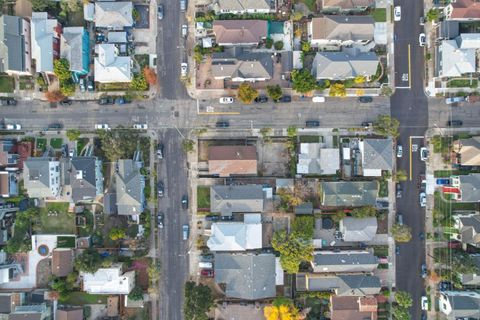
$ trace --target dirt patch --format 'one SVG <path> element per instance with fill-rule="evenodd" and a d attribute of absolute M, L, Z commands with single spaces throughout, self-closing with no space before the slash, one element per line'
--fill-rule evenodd
<path fill-rule="evenodd" d="M 262 247 L 270 247 L 273 235 L 273 223 L 263 223 L 262 226 Z"/>
<path fill-rule="evenodd" d="M 196 81 L 197 89 L 224 89 L 224 81 L 215 79 L 211 73 L 211 57 L 206 56 L 202 63 L 198 64 L 197 63 Z"/>
<path fill-rule="evenodd" d="M 288 172 L 287 167 L 288 157 L 288 153 L 285 141 L 272 141 L 268 142 L 262 141 L 258 146 L 257 150 L 259 155 L 259 160 L 260 166 L 259 171 L 261 175 L 268 176 L 273 176 L 282 177 L 286 176 Z"/>
<path fill-rule="evenodd" d="M 144 289 L 148 289 L 149 283 L 147 268 L 149 263 L 147 259 L 141 259 L 133 262 L 131 266 L 128 270 L 128 271 L 135 270 L 136 274 L 136 284 L 143 288 Z"/>
<path fill-rule="evenodd" d="M 127 218 L 126 216 L 108 216 L 104 215 L 104 224 L 102 229 L 103 241 L 103 246 L 106 248 L 114 248 L 118 247 L 116 242 L 111 240 L 108 236 L 109 232 L 113 227 L 120 228 L 124 228 L 126 229 L 128 225 Z"/>
<path fill-rule="evenodd" d="M 48 286 L 48 283 L 50 278 L 52 274 L 51 267 L 51 259 L 49 258 L 48 258 L 40 260 L 37 264 L 36 271 L 36 275 L 37 287 L 41 287 L 40 288 Z"/>
<path fill-rule="evenodd" d="M 32 15 L 32 5 L 30 1 L 28 0 L 19 0 L 15 1 L 15 12 L 16 16 L 27 17 L 31 17 Z"/>
<path fill-rule="evenodd" d="M 387 214 L 384 214 L 384 219 L 377 219 L 377 234 L 384 234 L 388 233 L 388 223 Z"/>

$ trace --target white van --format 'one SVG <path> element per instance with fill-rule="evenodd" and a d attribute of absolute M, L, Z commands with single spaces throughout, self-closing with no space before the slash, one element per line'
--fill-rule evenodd
<path fill-rule="evenodd" d="M 312 98 L 312 102 L 317 103 L 324 103 L 325 101 L 325 97 L 319 96 L 315 96 Z"/>
<path fill-rule="evenodd" d="M 213 268 L 213 264 L 210 262 L 199 262 L 199 268 L 206 269 L 211 269 Z"/>

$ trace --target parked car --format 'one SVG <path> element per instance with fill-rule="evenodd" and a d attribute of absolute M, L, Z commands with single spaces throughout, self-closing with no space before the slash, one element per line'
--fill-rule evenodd
<path fill-rule="evenodd" d="M 198 261 L 200 262 L 198 264 L 199 268 L 210 269 L 214 268 L 213 267 L 213 263 L 211 262 Z"/>
<path fill-rule="evenodd" d="M 422 278 L 426 278 L 427 274 L 427 269 L 426 264 L 422 264 L 421 269 L 421 274 Z"/>
<path fill-rule="evenodd" d="M 110 128 L 108 124 L 95 124 L 95 129 L 98 130 L 110 130 Z"/>
<path fill-rule="evenodd" d="M 451 282 L 447 281 L 441 281 L 440 283 L 439 281 L 438 287 L 439 291 L 448 291 L 453 289 L 453 286 Z"/>
<path fill-rule="evenodd" d="M 425 192 L 421 192 L 419 197 L 420 201 L 420 205 L 421 207 L 425 207 L 426 205 L 426 196 Z"/>
<path fill-rule="evenodd" d="M 281 97 L 279 101 L 280 102 L 284 103 L 288 103 L 292 101 L 291 96 L 287 95 L 285 95 Z"/>
<path fill-rule="evenodd" d="M 400 21 L 401 19 L 401 6 L 395 6 L 394 9 L 394 21 Z"/>
<path fill-rule="evenodd" d="M 188 26 L 184 24 L 185 25 L 182 25 L 181 33 L 183 38 L 187 37 L 188 31 Z"/>
<path fill-rule="evenodd" d="M 201 275 L 202 277 L 213 278 L 214 276 L 214 270 L 210 269 L 202 269 L 201 271 Z"/>
<path fill-rule="evenodd" d="M 17 101 L 13 98 L 4 98 L 0 99 L 0 105 L 7 106 L 13 106 L 17 104 Z"/>
<path fill-rule="evenodd" d="M 320 122 L 317 120 L 307 120 L 305 123 L 306 127 L 318 127 L 320 126 Z"/>
<path fill-rule="evenodd" d="M 159 4 L 157 8 L 157 16 L 159 20 L 162 20 L 164 16 L 164 8 L 163 4 Z"/>
<path fill-rule="evenodd" d="M 186 195 L 184 195 L 181 200 L 182 208 L 183 209 L 188 209 L 188 196 Z"/>
<path fill-rule="evenodd" d="M 87 81 L 87 89 L 88 91 L 93 92 L 95 90 L 94 86 L 94 82 L 93 77 L 89 77 Z"/>
<path fill-rule="evenodd" d="M 227 121 L 220 121 L 216 122 L 216 127 L 219 128 L 225 128 L 229 127 L 229 122 Z"/>
<path fill-rule="evenodd" d="M 160 180 L 157 184 L 158 194 L 159 197 L 163 197 L 164 195 L 164 183 L 161 181 Z"/>
<path fill-rule="evenodd" d="M 219 98 L 219 103 L 224 104 L 232 104 L 234 102 L 234 98 L 232 97 L 223 97 Z"/>
<path fill-rule="evenodd" d="M 217 215 L 207 215 L 206 217 L 205 215 L 205 220 L 208 221 L 215 222 L 220 220 L 220 217 Z"/>
<path fill-rule="evenodd" d="M 364 121 L 366 122 L 362 122 L 361 126 L 365 128 L 366 129 L 368 129 L 374 125 L 372 124 L 374 123 L 370 122 Z"/>
<path fill-rule="evenodd" d="M 369 103 L 373 102 L 373 98 L 368 96 L 362 96 L 358 98 L 359 102 L 364 103 Z"/>
<path fill-rule="evenodd" d="M 425 241 L 425 236 L 423 232 L 420 232 L 419 235 L 419 239 L 423 241 L 424 239 Z"/>
<path fill-rule="evenodd" d="M 186 77 L 187 75 L 188 68 L 188 64 L 184 62 L 182 63 L 181 64 L 181 75 L 182 77 Z"/>
<path fill-rule="evenodd" d="M 428 298 L 426 296 L 422 296 L 421 299 L 421 309 L 424 311 L 428 311 L 429 307 L 428 302 Z"/>
<path fill-rule="evenodd" d="M 63 128 L 63 124 L 59 123 L 51 123 L 48 127 L 48 129 L 56 130 L 57 129 L 61 129 Z"/>
<path fill-rule="evenodd" d="M 113 105 L 115 102 L 113 98 L 114 97 L 107 96 L 103 96 L 105 97 L 101 97 L 98 101 L 98 104 L 101 105 Z"/>
<path fill-rule="evenodd" d="M 400 158 L 403 156 L 403 149 L 402 145 L 397 145 L 397 157 Z"/>
<path fill-rule="evenodd" d="M 183 236 L 183 240 L 187 240 L 189 236 L 189 226 L 186 224 L 185 223 L 182 227 Z"/>
<path fill-rule="evenodd" d="M 421 47 L 425 46 L 426 42 L 426 37 L 425 33 L 420 33 L 419 36 L 419 46 Z"/>
<path fill-rule="evenodd" d="M 159 228 L 163 228 L 164 226 L 164 214 L 161 212 L 160 211 L 157 215 L 157 224 Z"/>
<path fill-rule="evenodd" d="M 86 82 L 85 78 L 80 78 L 79 80 L 79 84 L 80 90 L 82 93 L 86 91 Z"/>
<path fill-rule="evenodd" d="M 65 99 L 59 102 L 60 104 L 60 105 L 64 106 L 68 106 L 72 104 L 72 100 L 68 99 Z"/>
<path fill-rule="evenodd" d="M 268 97 L 264 95 L 261 95 L 257 96 L 254 100 L 254 102 L 259 103 L 264 103 L 268 102 Z"/>
<path fill-rule="evenodd" d="M 131 101 L 122 96 L 118 97 L 116 97 L 114 101 L 115 104 L 121 105 L 130 103 Z"/>
<path fill-rule="evenodd" d="M 147 130 L 148 129 L 148 125 L 146 124 L 135 124 L 131 127 L 133 127 L 133 129 L 143 130 Z"/>
<path fill-rule="evenodd" d="M 325 101 L 325 97 L 321 96 L 315 96 L 312 98 L 312 102 L 317 103 L 324 103 Z"/>
<path fill-rule="evenodd" d="M 397 222 L 399 225 L 403 225 L 403 216 L 402 214 L 397 212 Z"/>
<path fill-rule="evenodd" d="M 6 130 L 14 131 L 18 131 L 22 128 L 20 124 L 6 124 L 5 127 Z"/>
<path fill-rule="evenodd" d="M 428 149 L 426 147 L 422 147 L 420 150 L 420 157 L 422 161 L 426 161 L 428 158 Z"/>
<path fill-rule="evenodd" d="M 448 104 L 452 104 L 461 102 L 465 101 L 465 97 L 461 96 L 457 97 L 449 97 L 445 99 L 445 103 Z"/>
<path fill-rule="evenodd" d="M 228 216 L 221 216 L 220 220 L 223 221 L 232 221 L 234 220 L 234 216 L 232 215 Z"/>
<path fill-rule="evenodd" d="M 447 122 L 447 125 L 450 127 L 458 127 L 463 125 L 463 121 L 459 120 L 451 120 Z"/>
<path fill-rule="evenodd" d="M 425 23 L 425 18 L 422 16 L 421 16 L 419 21 L 421 26 L 423 26 Z"/>
<path fill-rule="evenodd" d="M 397 246 L 396 245 L 395 250 L 396 255 L 399 255 L 400 253 L 400 248 L 401 247 Z"/>
<path fill-rule="evenodd" d="M 159 159 L 163 159 L 164 157 L 164 148 L 163 144 L 159 143 L 157 147 L 157 152 L 156 152 L 158 160 Z"/>
<path fill-rule="evenodd" d="M 402 196 L 402 187 L 400 183 L 397 183 L 396 186 L 396 198 L 401 198 Z"/>
<path fill-rule="evenodd" d="M 204 255 L 200 255 L 200 261 L 209 262 L 213 262 L 214 260 L 214 255 L 212 254 L 202 254 Z"/>
<path fill-rule="evenodd" d="M 180 10 L 181 12 L 185 12 L 186 10 L 187 5 L 186 0 L 180 0 Z"/>

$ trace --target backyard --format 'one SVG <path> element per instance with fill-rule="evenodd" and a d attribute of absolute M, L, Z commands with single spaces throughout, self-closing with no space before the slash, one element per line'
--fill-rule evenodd
<path fill-rule="evenodd" d="M 75 234 L 76 229 L 75 226 L 75 218 L 74 214 L 68 212 L 69 204 L 64 202 L 62 203 L 48 203 L 45 208 L 40 208 L 40 213 L 39 218 L 37 221 L 37 226 L 41 233 L 48 234 Z"/>
<path fill-rule="evenodd" d="M 63 143 L 63 139 L 61 138 L 51 138 L 50 141 L 50 146 L 55 149 L 59 149 L 61 148 Z"/>
<path fill-rule="evenodd" d="M 67 304 L 74 305 L 98 304 L 106 304 L 107 302 L 107 295 L 92 295 L 85 292 L 80 292 L 77 291 L 70 293 L 66 299 L 60 299 L 60 302 Z"/>
<path fill-rule="evenodd" d="M 43 151 L 45 151 L 47 144 L 47 139 L 45 138 L 37 138 L 36 141 L 36 149 Z"/>
<path fill-rule="evenodd" d="M 0 75 L 0 92 L 7 93 L 13 92 L 14 90 L 15 85 L 14 84 L 14 78 L 10 76 L 6 75 Z"/>
<path fill-rule="evenodd" d="M 479 209 L 476 203 L 463 203 L 452 201 L 445 201 L 440 192 L 435 192 L 434 199 L 434 209 L 433 213 L 434 219 L 434 226 L 440 226 L 448 227 L 452 226 L 452 214 L 457 210 L 462 210 L 475 211 Z"/>

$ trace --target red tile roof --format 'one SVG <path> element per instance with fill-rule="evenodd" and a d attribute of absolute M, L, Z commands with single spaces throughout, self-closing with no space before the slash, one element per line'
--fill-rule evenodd
<path fill-rule="evenodd" d="M 474 18 L 480 18 L 480 2 L 478 2 L 474 0 L 457 0 L 455 1 L 450 4 L 453 10 L 452 11 L 450 17 L 450 19 Z"/>

